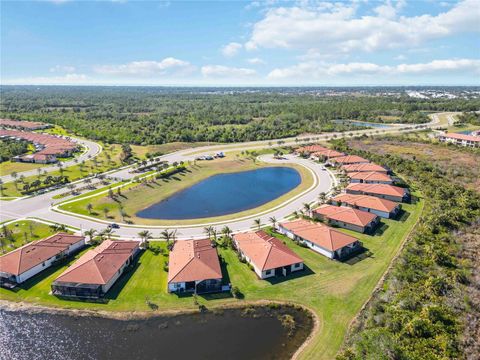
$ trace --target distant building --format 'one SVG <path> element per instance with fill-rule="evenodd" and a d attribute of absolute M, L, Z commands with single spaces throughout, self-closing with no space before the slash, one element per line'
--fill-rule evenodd
<path fill-rule="evenodd" d="M 456 133 L 447 133 L 445 134 L 439 135 L 438 140 L 439 138 L 439 142 L 452 143 L 456 145 L 467 147 L 480 147 L 480 136 L 469 135 Z"/>
<path fill-rule="evenodd" d="M 392 218 L 397 215 L 401 208 L 400 204 L 389 200 L 383 199 L 377 197 L 366 195 L 360 195 L 348 194 L 344 193 L 336 196 L 331 199 L 332 205 L 345 205 L 353 208 L 372 213 L 381 217 L 386 218 Z"/>
<path fill-rule="evenodd" d="M 281 241 L 278 239 L 269 235 L 263 231 L 255 231 L 257 232 L 240 233 L 233 235 L 233 242 L 239 253 L 253 268 L 259 278 L 264 279 L 276 276 L 286 276 L 293 272 L 301 270 L 304 268 L 303 260 Z"/>
<path fill-rule="evenodd" d="M 385 199 L 398 202 L 403 202 L 408 200 L 410 196 L 408 189 L 396 186 L 385 184 L 375 184 L 355 183 L 351 183 L 345 189 L 346 193 L 351 194 L 361 194 L 374 196 Z"/>
<path fill-rule="evenodd" d="M 104 296 L 132 262 L 134 258 L 139 252 L 140 241 L 113 240 L 105 240 L 97 247 L 87 252 L 55 279 L 51 286 L 53 294 L 58 296 L 84 298 L 99 298 Z"/>
<path fill-rule="evenodd" d="M 354 172 L 346 173 L 352 183 L 378 184 L 393 184 L 394 180 L 390 176 L 385 173 L 372 171 L 373 172 Z"/>
<path fill-rule="evenodd" d="M 38 122 L 26 121 L 17 120 L 5 119 L 0 119 L 0 127 L 10 128 L 14 128 L 22 130 L 31 130 L 29 131 L 44 129 L 51 127 L 52 125 L 50 124 Z"/>
<path fill-rule="evenodd" d="M 304 154 L 309 155 L 316 152 L 328 150 L 328 149 L 323 146 L 316 144 L 315 145 L 311 145 L 300 147 L 295 150 L 295 153 L 300 154 Z"/>
<path fill-rule="evenodd" d="M 379 219 L 377 215 L 364 211 L 348 207 L 329 205 L 325 204 L 312 211 L 312 214 L 315 219 L 328 220 L 329 224 L 362 233 L 372 233 L 379 222 Z"/>
<path fill-rule="evenodd" d="M 192 240 L 176 241 L 174 246 L 169 255 L 168 284 L 168 292 L 184 292 L 205 293 L 222 291 L 222 272 L 216 248 L 212 246 L 212 242 L 207 238 L 202 240 Z"/>
<path fill-rule="evenodd" d="M 73 254 L 85 246 L 85 238 L 81 236 L 72 235 L 64 233 L 58 233 L 47 238 L 29 243 L 6 254 L 0 257 L 0 283 L 4 286 L 11 287 L 22 283 L 53 265 L 55 263 Z"/>

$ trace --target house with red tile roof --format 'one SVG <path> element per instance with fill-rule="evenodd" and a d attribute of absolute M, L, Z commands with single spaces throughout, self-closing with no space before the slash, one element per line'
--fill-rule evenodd
<path fill-rule="evenodd" d="M 447 133 L 439 136 L 438 138 L 440 142 L 451 143 L 455 144 L 456 145 L 468 147 L 480 147 L 480 136 L 469 135 L 465 134 L 453 133 Z"/>
<path fill-rule="evenodd" d="M 323 146 L 316 144 L 314 145 L 310 145 L 297 148 L 295 151 L 296 154 L 305 154 L 309 155 L 313 153 L 321 151 L 328 150 L 328 149 Z"/>
<path fill-rule="evenodd" d="M 343 165 L 342 164 L 341 169 L 348 173 L 351 172 L 379 172 L 387 174 L 390 171 L 385 168 L 377 164 L 371 163 L 361 163 L 359 164 L 351 164 Z"/>
<path fill-rule="evenodd" d="M 380 198 L 398 202 L 403 202 L 408 200 L 410 195 L 408 189 L 392 185 L 384 184 L 376 184 L 354 183 L 350 183 L 345 189 L 346 193 L 351 194 L 361 194 L 375 196 Z"/>
<path fill-rule="evenodd" d="M 55 279 L 51 286 L 53 295 L 65 297 L 86 298 L 93 299 L 103 297 L 121 276 L 133 261 L 135 256 L 140 252 L 140 241 L 114 240 L 105 240 L 97 247 L 88 251 L 84 254 L 74 263 Z"/>
<path fill-rule="evenodd" d="M 286 276 L 293 272 L 301 270 L 304 268 L 303 260 L 294 252 L 280 240 L 267 234 L 263 231 L 255 231 L 257 232 L 239 233 L 234 235 L 233 240 L 234 244 L 242 258 L 246 260 L 253 268 L 255 272 L 260 279 L 264 279 L 276 276 Z"/>
<path fill-rule="evenodd" d="M 73 254 L 85 246 L 85 237 L 63 233 L 58 233 L 47 238 L 29 243 L 6 254 L 0 257 L 0 282 L 2 286 L 9 287 L 22 283 L 41 272 L 47 269 L 55 263 Z"/>
<path fill-rule="evenodd" d="M 208 238 L 201 240 L 194 240 L 176 241 L 174 246 L 169 255 L 168 288 L 168 292 L 187 292 L 202 293 L 217 292 L 222 290 L 222 273 L 217 251 Z"/>
<path fill-rule="evenodd" d="M 338 195 L 331 199 L 331 203 L 334 205 L 343 205 L 347 206 L 364 211 L 369 212 L 384 218 L 393 218 L 397 215 L 401 208 L 401 206 L 399 203 L 384 199 L 372 196 L 366 195 L 357 195 L 344 193 L 339 195 Z"/>
<path fill-rule="evenodd" d="M 371 233 L 379 222 L 379 218 L 377 215 L 367 212 L 349 207 L 337 206 L 325 204 L 312 211 L 312 216 L 316 219 L 323 220 L 327 220 L 329 224 L 362 233 Z"/>
<path fill-rule="evenodd" d="M 51 124 L 44 123 L 38 122 L 26 121 L 7 119 L 0 119 L 0 127 L 10 128 L 14 128 L 24 130 L 30 130 L 30 131 L 48 128 L 52 126 Z"/>
<path fill-rule="evenodd" d="M 341 165 L 354 164 L 367 163 L 371 162 L 369 160 L 359 156 L 355 155 L 345 155 L 347 156 L 343 156 L 332 158 L 332 159 L 328 161 L 334 165 Z"/>
<path fill-rule="evenodd" d="M 323 224 L 301 219 L 278 224 L 278 232 L 285 235 L 294 240 L 302 243 L 311 249 L 331 259 L 342 259 L 358 251 L 362 248 L 362 243 L 356 238 Z"/>
<path fill-rule="evenodd" d="M 330 159 L 340 157 L 345 156 L 345 154 L 341 152 L 334 150 L 330 149 L 326 149 L 324 150 L 318 151 L 313 153 L 311 156 L 314 158 L 316 158 L 321 161 L 326 161 Z"/>
<path fill-rule="evenodd" d="M 374 171 L 370 172 L 354 172 L 346 173 L 352 183 L 378 184 L 393 184 L 394 180 L 387 174 L 382 172 L 377 172 Z"/>

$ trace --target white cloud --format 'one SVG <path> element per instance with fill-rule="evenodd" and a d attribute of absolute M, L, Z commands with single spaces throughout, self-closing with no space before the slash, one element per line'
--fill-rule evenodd
<path fill-rule="evenodd" d="M 461 72 L 469 74 L 470 73 L 480 74 L 480 60 L 476 59 L 451 59 L 449 60 L 435 60 L 427 63 L 407 64 L 402 64 L 394 66 L 373 64 L 375 63 L 355 62 L 339 64 L 331 64 L 323 62 L 317 62 L 313 61 L 300 63 L 290 67 L 273 69 L 268 75 L 267 79 L 274 80 L 293 79 L 298 80 L 319 80 L 339 76 L 343 76 L 347 75 L 351 77 L 362 76 L 381 75 L 385 77 L 401 74 L 408 75 L 422 75 L 440 72 L 444 75 Z"/>
<path fill-rule="evenodd" d="M 88 76 L 84 74 L 79 74 L 73 73 L 71 74 L 67 74 L 63 76 L 27 77 L 22 78 L 6 79 L 1 81 L 2 84 L 25 85 L 77 85 L 88 84 L 91 80 Z"/>
<path fill-rule="evenodd" d="M 400 54 L 396 56 L 395 55 L 394 60 L 402 61 L 407 59 L 407 57 L 405 56 L 406 55 Z"/>
<path fill-rule="evenodd" d="M 442 13 L 435 15 L 403 16 L 399 14 L 404 2 L 387 2 L 373 9 L 373 14 L 357 16 L 357 3 L 346 4 L 342 3 L 335 3 L 328 6 L 304 6 L 282 7 L 273 8 L 267 11 L 262 19 L 253 25 L 251 36 L 245 44 L 246 50 L 253 50 L 259 48 L 318 49 L 325 53 L 351 53 L 355 51 L 364 51 L 369 52 L 383 49 L 415 47 L 429 40 L 449 36 L 456 33 L 467 32 L 479 32 L 478 21 L 478 0 L 464 0 Z"/>
<path fill-rule="evenodd" d="M 72 66 L 57 65 L 49 69 L 50 72 L 55 73 L 74 73 L 76 70 L 76 68 Z"/>
<path fill-rule="evenodd" d="M 266 64 L 266 62 L 260 58 L 251 58 L 247 59 L 247 62 L 254 65 L 262 65 Z"/>
<path fill-rule="evenodd" d="M 220 65 L 206 65 L 201 68 L 201 72 L 204 77 L 214 77 L 231 78 L 235 79 L 236 78 L 242 78 L 251 76 L 256 75 L 256 71 L 254 69 L 231 67 Z"/>
<path fill-rule="evenodd" d="M 236 55 L 242 47 L 242 44 L 235 42 L 231 42 L 223 47 L 222 50 L 221 49 L 223 55 L 227 57 L 232 57 Z"/>
<path fill-rule="evenodd" d="M 100 65 L 94 67 L 94 71 L 99 74 L 111 76 L 162 76 L 172 74 L 187 74 L 192 72 L 194 68 L 189 62 L 177 59 L 172 57 L 168 57 L 160 61 L 134 61 L 129 63 L 117 65 Z"/>

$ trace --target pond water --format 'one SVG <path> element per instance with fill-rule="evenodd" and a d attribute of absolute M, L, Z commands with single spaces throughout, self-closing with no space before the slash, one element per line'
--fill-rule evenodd
<path fill-rule="evenodd" d="M 137 216 L 143 218 L 176 220 L 202 218 L 225 215 L 239 212 L 257 207 L 275 199 L 297 187 L 301 182 L 301 177 L 297 170 L 289 167 L 268 167 L 255 170 L 233 173 L 214 175 L 188 188 L 178 192 L 164 200 L 138 212 Z"/>
<path fill-rule="evenodd" d="M 203 314 L 168 317 L 156 317 L 140 320 L 117 320 L 88 316 L 72 316 L 56 314 L 16 312 L 0 309 L 0 359 L 11 360 L 30 360 L 34 359 L 65 360 L 141 359 L 260 359 L 288 359 L 304 341 L 312 329 L 312 319 L 303 311 L 291 308 L 276 310 L 264 308 L 254 310 L 253 314 L 244 310 L 228 310 L 218 314 L 207 312 Z M 285 314 L 292 316 L 295 324 L 293 330 L 284 324 Z"/>
<path fill-rule="evenodd" d="M 389 124 L 380 123 L 376 123 L 359 121 L 349 120 L 333 120 L 333 122 L 341 124 L 347 124 L 355 126 L 363 127 L 376 128 L 389 128 L 393 126 Z"/>

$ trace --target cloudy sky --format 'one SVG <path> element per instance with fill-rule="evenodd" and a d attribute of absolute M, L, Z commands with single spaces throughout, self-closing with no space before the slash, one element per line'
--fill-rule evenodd
<path fill-rule="evenodd" d="M 449 1 L 423 0 L 389 0 L 385 1 L 359 0 L 338 2 L 266 0 L 262 1 L 196 2 L 172 1 L 168 2 L 114 1 L 2 1 L 1 22 L 1 84 L 202 85 L 436 85 L 480 85 L 480 0 Z"/>

